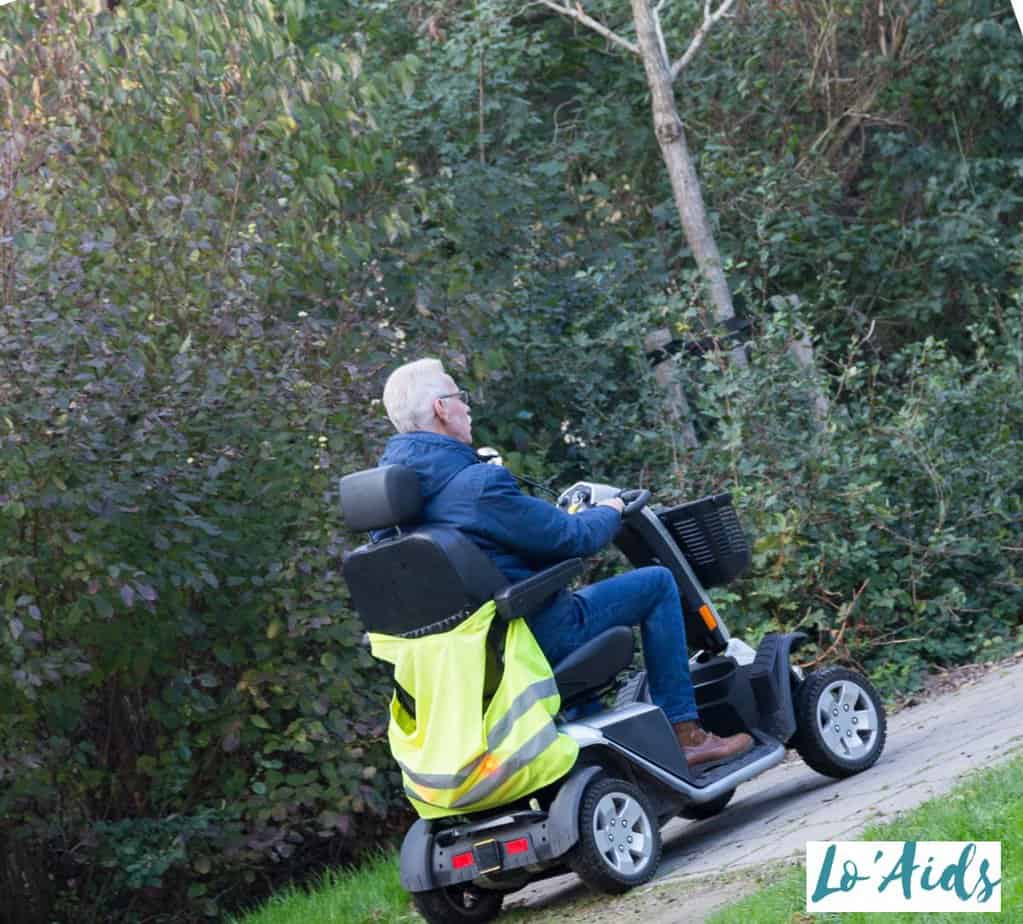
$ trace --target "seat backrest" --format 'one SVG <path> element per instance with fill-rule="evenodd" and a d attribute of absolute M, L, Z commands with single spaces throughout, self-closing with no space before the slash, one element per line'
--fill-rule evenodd
<path fill-rule="evenodd" d="M 420 515 L 423 505 L 418 477 L 413 469 L 400 465 L 387 465 L 350 474 L 340 478 L 339 491 L 342 514 L 347 525 L 354 530 L 363 531 L 381 530 L 414 522 Z"/>
<path fill-rule="evenodd" d="M 508 582 L 485 553 L 468 538 L 452 527 L 423 527 L 414 532 L 357 549 L 344 558 L 344 573 L 355 607 L 368 631 L 394 635 L 413 635 L 445 631 L 488 601 Z"/>
<path fill-rule="evenodd" d="M 447 630 L 484 604 L 509 583 L 489 557 L 470 539 L 452 526 L 416 526 L 423 505 L 415 472 L 407 467 L 394 465 L 357 473 L 341 479 L 341 509 L 349 526 L 367 531 L 403 525 L 412 531 L 362 547 L 345 556 L 343 572 L 356 609 L 368 631 L 392 635 L 414 636 Z"/>

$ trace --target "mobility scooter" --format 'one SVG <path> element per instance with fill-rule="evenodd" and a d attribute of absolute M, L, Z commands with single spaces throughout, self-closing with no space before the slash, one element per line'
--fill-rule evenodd
<path fill-rule="evenodd" d="M 400 877 L 420 913 L 432 924 L 490 921 L 499 914 L 504 896 L 535 880 L 574 871 L 591 889 L 619 894 L 654 876 L 661 854 L 660 827 L 675 816 L 706 819 L 724 810 L 738 785 L 780 763 L 791 747 L 816 771 L 839 779 L 863 771 L 878 761 L 886 738 L 886 711 L 868 678 L 836 666 L 805 675 L 789 661 L 792 650 L 806 638 L 800 632 L 767 634 L 756 650 L 730 636 L 706 589 L 730 582 L 748 569 L 751 555 L 728 493 L 668 508 L 652 508 L 648 491 L 621 492 L 609 486 L 580 482 L 561 494 L 558 505 L 571 512 L 618 494 L 627 502 L 616 546 L 633 566 L 663 565 L 675 576 L 683 604 L 692 678 L 702 725 L 721 736 L 746 731 L 755 740 L 752 750 L 728 762 L 689 768 L 665 713 L 651 702 L 644 671 L 626 674 L 635 654 L 632 630 L 622 627 L 608 630 L 551 667 L 551 733 L 573 749 L 559 776 L 504 803 L 481 808 L 454 800 L 444 810 L 431 811 L 417 777 L 397 753 L 408 793 L 421 816 L 407 833 L 400 854 Z M 423 505 L 414 471 L 395 464 L 352 474 L 341 479 L 340 500 L 349 527 L 376 532 L 377 540 L 346 555 L 344 573 L 355 606 L 372 638 L 394 641 L 432 639 L 434 645 L 487 605 L 495 615 L 486 645 L 500 647 L 501 631 L 539 610 L 582 572 L 579 559 L 561 563 L 517 584 L 510 584 L 472 540 L 454 529 L 416 523 Z M 417 690 L 404 689 L 397 681 L 391 713 L 392 750 L 396 721 L 405 732 L 415 732 Z M 453 783 L 473 786 L 465 774 L 484 777 L 490 757 L 481 752 Z M 434 710 L 432 721 L 461 722 L 457 715 Z"/>

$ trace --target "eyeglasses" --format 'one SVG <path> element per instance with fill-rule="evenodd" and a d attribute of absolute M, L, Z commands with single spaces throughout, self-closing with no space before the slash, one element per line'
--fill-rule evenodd
<path fill-rule="evenodd" d="M 441 400 L 454 397 L 458 398 L 469 408 L 471 401 L 471 396 L 469 390 L 460 390 L 454 393 L 438 396 L 438 400 Z"/>

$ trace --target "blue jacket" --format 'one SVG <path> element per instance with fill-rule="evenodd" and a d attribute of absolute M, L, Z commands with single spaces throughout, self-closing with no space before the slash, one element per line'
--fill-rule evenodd
<path fill-rule="evenodd" d="M 395 435 L 388 443 L 379 464 L 403 464 L 416 470 L 425 503 L 421 522 L 454 526 L 470 537 L 487 553 L 510 581 L 517 581 L 564 559 L 592 555 L 612 541 L 621 526 L 621 516 L 611 507 L 596 507 L 571 516 L 552 504 L 524 494 L 511 474 L 503 466 L 481 463 L 472 448 L 448 436 L 424 431 Z"/>

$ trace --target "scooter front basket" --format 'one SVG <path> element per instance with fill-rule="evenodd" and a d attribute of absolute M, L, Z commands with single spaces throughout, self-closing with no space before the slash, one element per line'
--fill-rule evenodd
<path fill-rule="evenodd" d="M 751 565 L 751 555 L 749 547 L 728 493 L 722 493 L 660 511 L 657 515 L 679 546 L 703 587 L 724 586 L 745 573 Z"/>

